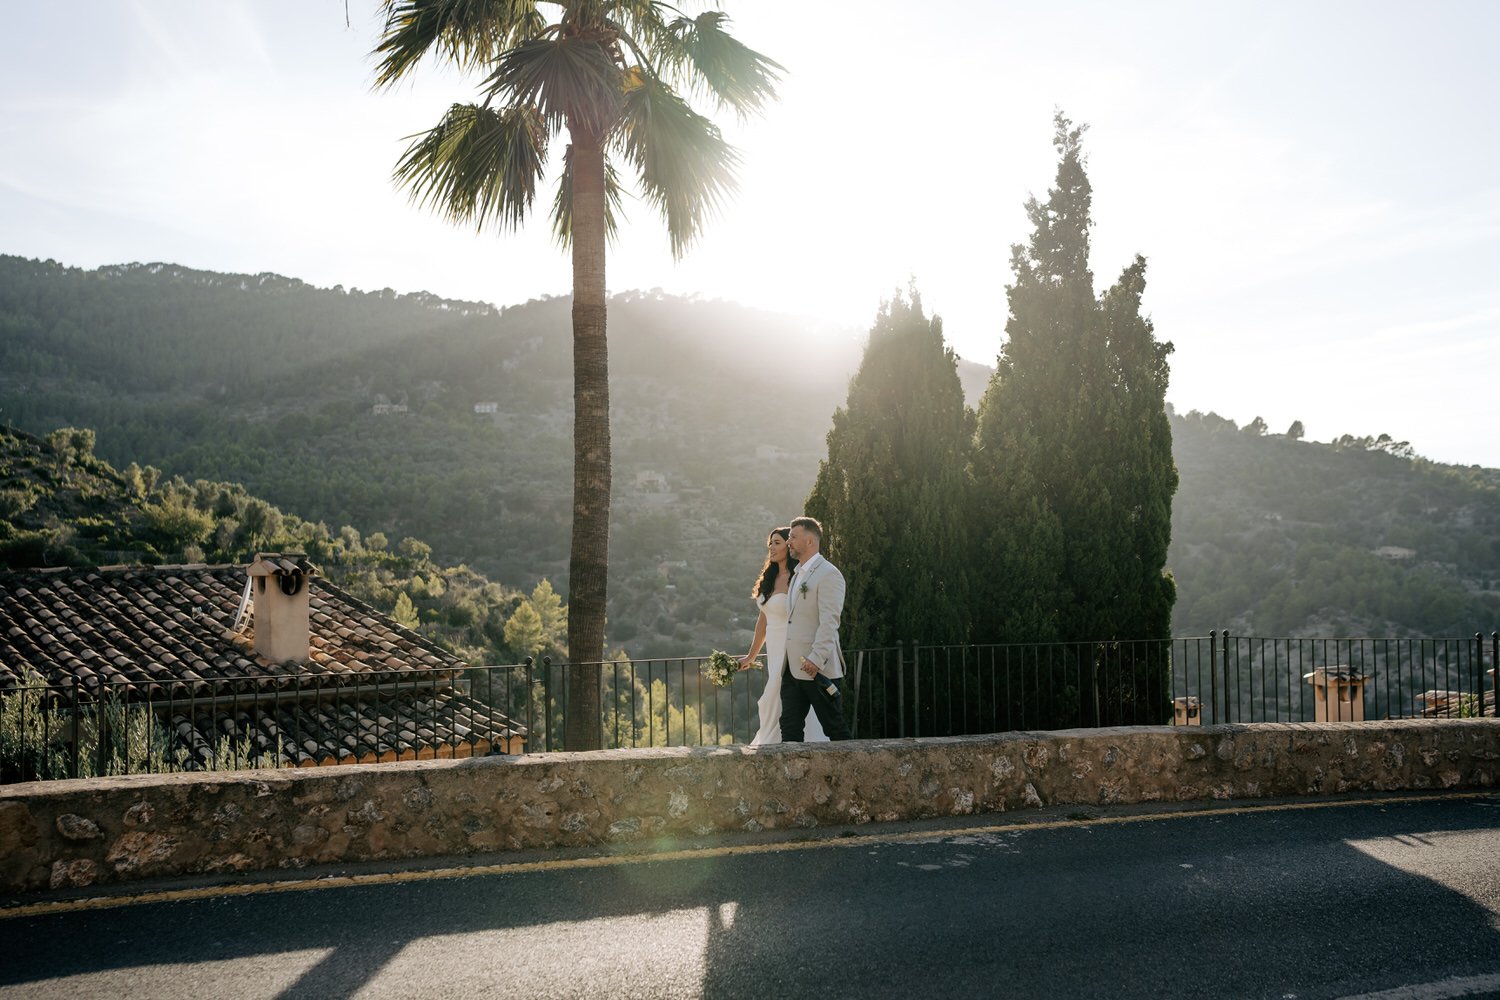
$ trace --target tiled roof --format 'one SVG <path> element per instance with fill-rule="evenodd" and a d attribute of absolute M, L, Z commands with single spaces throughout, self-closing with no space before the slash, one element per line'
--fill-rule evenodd
<path fill-rule="evenodd" d="M 311 651 L 307 664 L 279 665 L 254 654 L 252 613 L 236 634 L 232 630 L 247 576 L 243 566 L 200 566 L 126 567 L 0 572 L 0 691 L 15 685 L 27 665 L 49 683 L 70 685 L 75 678 L 86 692 L 106 686 L 117 694 L 157 688 L 158 697 L 167 686 L 200 692 L 231 686 L 266 686 L 295 677 L 342 677 L 372 671 L 426 671 L 463 669 L 462 661 L 319 578 L 313 578 L 310 599 Z"/>
<path fill-rule="evenodd" d="M 307 663 L 275 663 L 255 653 L 253 613 L 233 629 L 247 579 L 245 567 L 192 565 L 163 567 L 118 567 L 0 572 L 0 695 L 19 687 L 30 670 L 71 700 L 75 684 L 80 701 L 110 696 L 136 704 L 158 720 L 181 767 L 206 766 L 225 753 L 250 753 L 256 766 L 291 766 L 464 756 L 520 750 L 525 730 L 466 690 L 463 661 L 321 579 L 312 576 L 309 595 L 310 653 Z"/>
<path fill-rule="evenodd" d="M 238 709 L 231 706 L 169 713 L 176 744 L 195 765 L 207 765 L 218 755 L 241 756 L 240 766 L 307 766 L 477 756 L 492 752 L 520 752 L 525 734 L 497 710 L 458 691 L 428 689 L 380 697 L 277 704 Z"/>
<path fill-rule="evenodd" d="M 1496 692 L 1492 689 L 1484 692 L 1482 712 L 1479 708 L 1473 691 L 1462 692 L 1447 690 L 1428 690 L 1418 695 L 1415 700 L 1417 706 L 1425 717 L 1437 717 L 1450 718 L 1470 716 L 1477 714 L 1491 716 L 1495 715 L 1496 699 Z"/>

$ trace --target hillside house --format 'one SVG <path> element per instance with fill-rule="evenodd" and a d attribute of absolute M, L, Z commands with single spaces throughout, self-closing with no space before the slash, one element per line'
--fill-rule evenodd
<path fill-rule="evenodd" d="M 653 470 L 643 470 L 636 474 L 634 485 L 636 491 L 642 493 L 664 493 L 669 492 L 668 482 L 664 475 Z"/>
<path fill-rule="evenodd" d="M 210 766 L 227 742 L 271 766 L 312 766 L 514 753 L 524 750 L 525 730 L 467 690 L 463 661 L 318 577 L 316 568 L 300 555 L 260 554 L 249 567 L 204 565 L 48 569 L 0 572 L 0 700 L 40 678 L 64 707 L 78 702 L 91 717 L 102 703 L 148 713 L 168 742 L 167 757 L 187 769 Z M 51 734 L 65 755 L 78 726 Z"/>
<path fill-rule="evenodd" d="M 480 415 L 493 415 L 498 413 L 499 409 L 499 403 L 494 401 L 487 401 L 483 402 L 478 402 L 473 405 L 473 413 Z"/>
<path fill-rule="evenodd" d="M 380 416 L 398 414 L 404 414 L 408 412 L 408 404 L 377 403 L 372 405 L 371 411 L 373 415 Z"/>
<path fill-rule="evenodd" d="M 756 460 L 764 462 L 780 462 L 789 457 L 789 453 L 779 446 L 770 444 L 761 444 L 756 447 Z"/>

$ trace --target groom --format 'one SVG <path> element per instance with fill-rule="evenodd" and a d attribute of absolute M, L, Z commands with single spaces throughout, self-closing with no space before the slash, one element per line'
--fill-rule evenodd
<path fill-rule="evenodd" d="M 830 694 L 827 681 L 844 677 L 844 662 L 838 634 L 846 587 L 842 573 L 820 555 L 822 528 L 817 520 L 804 516 L 792 520 L 788 544 L 798 563 L 788 589 L 789 619 L 781 692 L 782 708 L 780 723 L 783 742 L 803 742 L 806 715 L 810 706 L 831 740 L 846 740 L 852 738 L 842 714 L 841 698 Z"/>

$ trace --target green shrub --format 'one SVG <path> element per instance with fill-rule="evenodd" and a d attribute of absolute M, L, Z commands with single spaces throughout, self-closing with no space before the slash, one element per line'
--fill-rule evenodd
<path fill-rule="evenodd" d="M 12 520 L 21 516 L 34 506 L 39 495 L 39 491 L 30 487 L 25 488 L 7 488 L 0 491 L 0 519 L 7 520 Z"/>

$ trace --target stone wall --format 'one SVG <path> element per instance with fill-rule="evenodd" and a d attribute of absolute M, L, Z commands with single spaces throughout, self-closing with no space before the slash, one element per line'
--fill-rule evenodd
<path fill-rule="evenodd" d="M 220 774 L 149 775 L 0 786 L 0 893 L 76 887 L 162 877 L 303 868 L 308 865 L 471 854 L 533 848 L 620 844 L 640 840 L 999 812 L 1060 804 L 1098 805 L 1428 789 L 1490 788 L 1500 785 L 1500 719 L 1467 719 L 1358 723 L 1087 730 L 813 745 L 632 750 Z"/>

